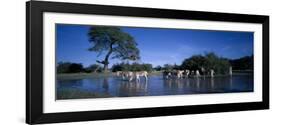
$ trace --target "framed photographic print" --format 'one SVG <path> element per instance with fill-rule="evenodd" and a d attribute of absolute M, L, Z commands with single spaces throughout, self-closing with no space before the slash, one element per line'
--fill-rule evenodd
<path fill-rule="evenodd" d="M 34 1 L 30 1 L 26 3 L 26 22 L 26 48 L 27 63 L 26 80 L 26 123 L 31 124 L 79 121 L 127 118 L 206 113 L 265 109 L 269 109 L 269 16 L 207 12 L 175 10 L 128 7 L 82 4 Z"/>

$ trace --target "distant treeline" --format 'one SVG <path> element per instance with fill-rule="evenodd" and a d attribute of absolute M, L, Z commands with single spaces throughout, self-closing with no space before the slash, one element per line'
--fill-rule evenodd
<path fill-rule="evenodd" d="M 87 67 L 82 67 L 84 66 L 80 63 L 63 62 L 59 62 L 57 66 L 57 73 L 78 73 L 83 72 L 87 73 L 94 72 L 101 72 L 102 70 L 100 65 L 94 64 Z"/>
<path fill-rule="evenodd" d="M 201 72 L 202 67 L 205 71 L 209 71 L 212 69 L 214 70 L 216 74 L 227 74 L 229 70 L 229 67 L 232 67 L 232 70 L 253 70 L 253 55 L 251 56 L 247 56 L 237 59 L 229 59 L 221 57 L 219 57 L 214 53 L 207 53 L 204 55 L 195 55 L 189 58 L 185 59 L 184 60 L 181 65 L 177 65 L 175 64 L 173 65 L 169 64 L 165 64 L 162 68 L 161 66 L 157 66 L 154 68 L 156 71 L 167 70 L 186 70 L 184 69 L 193 70 L 198 70 Z"/>
<path fill-rule="evenodd" d="M 246 56 L 238 59 L 230 60 L 229 61 L 234 70 L 253 70 L 254 66 L 254 59 L 253 55 L 249 56 Z"/>
<path fill-rule="evenodd" d="M 133 64 L 125 63 L 121 63 L 117 64 L 114 64 L 111 69 L 113 72 L 120 71 L 146 71 L 150 72 L 153 71 L 153 67 L 152 64 L 146 64 L 132 63 Z"/>
<path fill-rule="evenodd" d="M 157 66 L 153 68 L 152 64 L 144 63 L 145 64 L 133 63 L 118 63 L 113 65 L 110 70 L 113 72 L 120 71 L 146 71 L 150 72 L 153 71 L 174 70 L 183 70 L 187 69 L 192 70 L 201 70 L 203 67 L 206 71 L 210 71 L 212 69 L 218 74 L 224 74 L 228 73 L 230 66 L 234 70 L 253 70 L 253 55 L 251 56 L 247 56 L 237 59 L 230 59 L 219 57 L 214 53 L 207 53 L 203 55 L 195 55 L 189 58 L 183 60 L 182 64 L 179 65 L 175 64 L 166 64 L 163 66 Z M 63 62 L 59 62 L 57 66 L 57 73 L 76 73 L 83 72 L 87 73 L 94 72 L 102 72 L 102 66 L 97 64 L 94 64 L 87 67 L 83 67 L 83 65 L 79 63 Z"/>
<path fill-rule="evenodd" d="M 84 73 L 97 72 L 102 72 L 102 66 L 97 64 L 94 64 L 87 67 L 83 67 L 83 65 L 79 63 L 61 62 L 59 62 L 57 68 L 57 73 L 79 73 L 86 72 Z M 154 70 L 152 66 L 152 64 L 147 64 L 131 63 L 133 64 L 125 63 L 117 63 L 119 64 L 114 64 L 111 69 L 112 72 L 121 71 L 146 71 L 150 72 Z"/>
<path fill-rule="evenodd" d="M 178 66 L 177 69 L 184 69 L 195 70 L 193 71 L 198 70 L 201 72 L 203 68 L 206 72 L 208 72 L 211 70 L 214 70 L 216 74 L 227 74 L 229 71 L 229 67 L 231 66 L 227 58 L 218 57 L 215 53 L 207 53 L 204 55 L 195 55 L 189 58 L 185 59 L 184 60 L 181 65 Z"/>

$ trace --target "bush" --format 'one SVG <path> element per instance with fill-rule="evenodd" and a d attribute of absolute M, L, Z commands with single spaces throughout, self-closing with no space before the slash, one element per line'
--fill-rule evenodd
<path fill-rule="evenodd" d="M 86 73 L 97 72 L 102 72 L 102 67 L 100 65 L 96 64 L 93 64 L 91 65 L 84 69 L 84 70 Z"/>
<path fill-rule="evenodd" d="M 159 71 L 163 70 L 161 69 L 163 68 L 159 65 L 155 67 L 154 70 Z"/>
<path fill-rule="evenodd" d="M 232 65 L 234 70 L 253 70 L 253 65 L 254 67 L 253 63 L 253 59 L 254 59 L 253 55 L 249 56 L 246 56 L 238 59 L 230 60 L 231 65 Z"/>
<path fill-rule="evenodd" d="M 167 71 L 173 70 L 174 69 L 174 65 L 168 64 L 164 64 L 164 65 L 163 69 Z"/>
<path fill-rule="evenodd" d="M 83 65 L 79 63 L 80 64 L 76 63 L 64 62 L 59 62 L 57 68 L 57 73 L 74 73 L 83 72 L 84 70 Z"/>
<path fill-rule="evenodd" d="M 151 64 L 146 64 L 132 63 L 133 64 L 125 63 L 122 63 L 118 64 L 114 64 L 112 67 L 112 72 L 121 71 L 146 71 L 150 72 L 154 69 L 153 68 Z"/>
<path fill-rule="evenodd" d="M 204 55 L 195 55 L 190 58 L 184 60 L 181 66 L 181 69 L 197 70 L 201 70 L 199 69 L 203 68 L 207 71 L 210 71 L 212 69 L 214 70 L 216 74 L 227 74 L 229 70 L 230 65 L 231 66 L 228 60 L 229 59 L 219 57 L 214 53 L 207 53 Z"/>

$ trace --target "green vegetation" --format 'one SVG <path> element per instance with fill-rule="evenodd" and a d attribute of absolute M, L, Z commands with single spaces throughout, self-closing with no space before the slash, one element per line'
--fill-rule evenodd
<path fill-rule="evenodd" d="M 203 68 L 207 71 L 210 71 L 212 69 L 214 70 L 216 74 L 227 74 L 229 70 L 230 65 L 231 66 L 228 59 L 220 57 L 219 57 L 214 53 L 207 53 L 204 55 L 195 55 L 190 58 L 184 60 L 180 67 L 181 69 L 185 69 L 196 70 Z"/>
<path fill-rule="evenodd" d="M 229 67 L 232 67 L 234 71 L 244 72 L 242 71 L 252 72 L 253 68 L 253 56 L 248 56 L 233 60 L 217 56 L 215 53 L 207 53 L 203 55 L 193 55 L 192 57 L 184 59 L 181 65 L 173 64 L 166 64 L 162 67 L 160 66 L 152 67 L 152 64 L 145 63 L 141 64 L 137 63 L 118 63 L 113 65 L 110 70 L 113 72 L 120 71 L 147 71 L 151 73 L 154 72 L 160 72 L 166 70 L 183 70 L 187 69 L 192 70 L 199 70 L 201 73 L 201 68 L 205 68 L 205 71 L 209 71 L 213 69 L 217 75 L 223 75 L 228 73 L 229 69 Z M 97 64 L 93 64 L 89 66 L 84 68 L 82 64 L 78 63 L 64 62 L 59 62 L 57 66 L 58 79 L 59 78 L 69 78 L 73 77 L 74 78 L 78 77 L 81 78 L 88 77 L 97 76 L 101 75 L 106 76 L 110 74 L 110 72 L 103 72 L 103 67 Z M 76 74 L 74 75 L 66 75 L 68 74 Z"/>
<path fill-rule="evenodd" d="M 157 71 L 161 71 L 163 68 L 159 65 L 155 67 L 154 70 Z"/>
<path fill-rule="evenodd" d="M 90 43 L 94 44 L 93 45 L 92 47 L 87 50 L 91 51 L 98 52 L 98 55 L 105 54 L 104 60 L 101 61 L 97 60 L 95 61 L 103 65 L 103 71 L 107 71 L 108 70 L 109 60 L 111 57 L 112 59 L 117 58 L 123 60 L 136 60 L 140 59 L 139 54 L 140 53 L 138 47 L 137 49 L 137 44 L 134 39 L 131 35 L 127 33 L 122 31 L 121 29 L 117 27 L 101 26 L 93 26 L 95 27 L 91 27 L 88 33 Z"/>
<path fill-rule="evenodd" d="M 133 64 L 125 63 L 122 63 L 118 64 L 114 64 L 112 67 L 112 72 L 121 71 L 146 71 L 150 72 L 154 70 L 153 69 L 152 64 L 146 64 L 132 63 Z"/>
<path fill-rule="evenodd" d="M 112 76 L 114 75 L 110 72 L 103 72 L 97 73 L 91 72 L 93 73 L 65 73 L 57 74 L 56 78 L 60 80 L 71 79 L 76 79 L 91 78 L 96 78 L 107 77 Z"/>
<path fill-rule="evenodd" d="M 103 94 L 95 92 L 88 91 L 84 91 L 77 89 L 73 89 L 69 88 L 67 89 L 61 89 L 57 90 L 58 92 L 56 100 L 57 99 L 75 99 L 90 98 L 101 98 L 112 97 L 108 94 Z"/>
<path fill-rule="evenodd" d="M 90 66 L 85 68 L 85 70 L 84 68 L 85 72 L 89 73 L 94 72 L 102 72 L 102 67 L 100 65 L 96 64 L 94 64 L 90 65 Z"/>
<path fill-rule="evenodd" d="M 88 67 L 84 68 L 82 64 L 80 63 L 63 62 L 59 62 L 57 65 L 57 72 L 58 74 L 67 73 L 82 73 L 87 72 L 85 73 L 97 72 L 101 72 L 101 66 L 96 64 L 93 64 Z"/>
<path fill-rule="evenodd" d="M 69 63 L 59 64 L 58 73 L 67 73 L 88 72 L 86 73 L 95 72 L 109 71 L 109 60 L 111 59 L 130 60 L 134 61 L 140 59 L 140 52 L 137 47 L 137 43 L 133 37 L 129 34 L 123 31 L 119 27 L 101 26 L 92 26 L 88 32 L 89 40 L 92 45 L 88 50 L 90 51 L 97 52 L 98 56 L 103 55 L 105 59 L 101 60 L 96 60 L 96 62 L 103 65 L 103 67 L 97 64 L 94 64 L 88 67 L 83 69 L 82 64 L 73 64 Z M 233 70 L 246 70 L 253 69 L 253 56 L 247 56 L 239 59 L 233 60 L 225 58 L 219 57 L 214 53 L 211 52 L 204 55 L 193 55 L 192 57 L 184 59 L 181 65 L 175 65 L 167 64 L 162 67 L 158 66 L 153 69 L 151 64 L 143 64 L 133 63 L 131 64 L 127 63 L 113 64 L 111 71 L 115 72 L 116 71 L 141 71 L 145 70 L 150 72 L 154 70 L 158 71 L 167 70 L 171 70 L 175 69 L 177 70 L 184 69 L 195 70 L 199 70 L 203 68 L 207 71 L 209 71 L 212 69 L 218 74 L 226 74 L 231 66 L 233 67 Z"/>
<path fill-rule="evenodd" d="M 233 70 L 253 70 L 253 65 L 254 67 L 253 63 L 254 59 L 253 55 L 249 56 L 246 56 L 238 59 L 232 60 L 230 60 L 230 62 L 233 68 Z"/>
<path fill-rule="evenodd" d="M 59 62 L 57 68 L 57 73 L 74 73 L 83 72 L 84 68 L 83 70 L 83 65 L 78 63 L 63 62 Z"/>
<path fill-rule="evenodd" d="M 177 69 L 178 66 L 176 64 L 174 65 L 168 64 L 164 64 L 164 67 L 160 69 L 162 69 L 168 71 L 175 69 Z"/>

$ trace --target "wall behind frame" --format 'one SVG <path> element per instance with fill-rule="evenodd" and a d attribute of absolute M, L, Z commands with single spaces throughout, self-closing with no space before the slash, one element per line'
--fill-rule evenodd
<path fill-rule="evenodd" d="M 87 124 L 106 125 L 110 124 L 121 125 L 131 125 L 160 124 L 164 125 L 179 124 L 187 124 L 185 123 L 200 125 L 218 125 L 257 124 L 261 124 L 280 123 L 281 108 L 280 91 L 281 86 L 280 82 L 281 59 L 279 53 L 281 53 L 281 39 L 280 37 L 281 17 L 280 13 L 281 9 L 279 6 L 278 1 L 274 0 L 261 1 L 253 0 L 233 0 L 229 1 L 221 0 L 214 0 L 210 1 L 202 0 L 150 0 L 81 0 L 57 0 L 55 1 L 74 2 L 78 2 L 97 4 L 145 7 L 159 8 L 176 9 L 189 10 L 210 11 L 221 12 L 238 13 L 253 14 L 270 15 L 270 48 L 270 64 L 271 98 L 271 110 L 248 111 L 238 112 L 218 113 L 194 115 L 170 116 L 164 117 L 142 118 L 115 120 L 68 123 L 63 123 L 63 125 L 83 125 Z M 15 0 L 11 1 L 2 1 L 0 8 L 1 21 L 0 26 L 1 27 L 0 34 L 1 41 L 0 42 L 0 55 L 1 59 L 0 64 L 0 75 L 1 81 L 0 94 L 1 104 L 0 108 L 1 124 L 5 124 L 20 125 L 24 124 L 25 116 L 25 4 L 26 0 Z M 55 0 L 47 0 L 51 2 Z"/>

